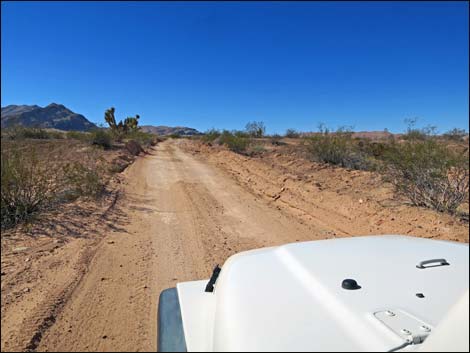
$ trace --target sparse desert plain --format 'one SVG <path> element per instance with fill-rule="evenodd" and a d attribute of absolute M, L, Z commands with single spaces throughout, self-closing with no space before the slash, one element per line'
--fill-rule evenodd
<path fill-rule="evenodd" d="M 199 139 L 175 139 L 160 141 L 136 157 L 127 158 L 129 162 L 108 178 L 105 195 L 97 201 L 79 199 L 43 214 L 36 222 L 2 231 L 2 274 L 1 278 L 2 316 L 1 351 L 148 351 L 156 349 L 157 301 L 160 292 L 178 282 L 208 278 L 214 266 L 223 263 L 230 256 L 241 251 L 293 242 L 365 235 L 400 234 L 468 243 L 468 219 L 411 205 L 408 201 L 396 196 L 392 188 L 375 172 L 343 168 L 313 161 L 305 155 L 300 139 L 283 139 L 281 144 L 259 139 L 257 153 L 245 154 L 235 153 L 224 146 L 203 142 Z M 105 163 L 125 158 L 123 149 L 102 152 Z M 460 207 L 468 214 L 468 203 Z M 88 148 L 77 143 L 77 150 Z"/>

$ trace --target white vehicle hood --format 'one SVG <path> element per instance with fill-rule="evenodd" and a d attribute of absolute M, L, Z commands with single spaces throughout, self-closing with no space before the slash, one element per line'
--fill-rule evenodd
<path fill-rule="evenodd" d="M 468 246 L 456 243 L 401 236 L 371 236 L 317 241 L 291 244 L 279 247 L 250 251 L 233 256 L 224 265 L 213 293 L 203 293 L 206 281 L 178 283 L 178 290 L 188 351 L 388 351 L 402 348 L 407 345 L 406 335 L 399 332 L 401 326 L 419 334 L 419 327 L 424 326 L 432 331 L 450 309 L 468 289 Z M 445 257 L 449 265 L 419 269 L 415 267 L 420 261 Z M 355 279 L 361 288 L 356 290 L 344 290 L 341 285 L 344 279 Z M 385 314 L 388 310 L 395 314 L 396 321 L 389 323 Z"/>

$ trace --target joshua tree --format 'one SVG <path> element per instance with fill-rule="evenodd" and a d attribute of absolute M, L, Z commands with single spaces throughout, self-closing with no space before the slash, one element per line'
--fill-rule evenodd
<path fill-rule="evenodd" d="M 108 124 L 110 128 L 116 135 L 121 136 L 124 134 L 134 131 L 138 130 L 138 121 L 141 116 L 137 115 L 134 117 L 127 117 L 124 121 L 120 121 L 117 123 L 114 115 L 115 109 L 113 106 L 105 111 L 105 120 Z"/>

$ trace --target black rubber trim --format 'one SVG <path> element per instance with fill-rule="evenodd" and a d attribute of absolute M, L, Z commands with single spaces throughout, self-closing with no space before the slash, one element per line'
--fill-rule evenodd
<path fill-rule="evenodd" d="M 182 319 L 180 305 L 178 295 L 176 288 L 171 288 L 162 291 L 159 298 L 158 313 L 158 325 L 157 348 L 157 352 L 186 352 L 187 350 L 185 339 Z"/>
<path fill-rule="evenodd" d="M 221 271 L 221 269 L 218 264 L 214 269 L 210 279 L 206 286 L 205 291 L 206 292 L 213 292 L 214 290 L 214 286 L 218 278 Z"/>

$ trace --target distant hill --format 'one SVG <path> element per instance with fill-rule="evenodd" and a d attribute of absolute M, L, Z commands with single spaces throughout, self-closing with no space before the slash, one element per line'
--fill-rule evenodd
<path fill-rule="evenodd" d="M 72 130 L 77 131 L 87 131 L 97 127 L 96 125 L 87 120 L 83 115 L 74 113 L 63 105 L 54 103 L 52 103 L 45 107 L 41 107 L 36 105 L 10 105 L 1 108 L 1 128 L 6 128 L 16 126 L 43 128 L 52 128 L 60 130 L 68 131 Z"/>
<path fill-rule="evenodd" d="M 184 136 L 201 135 L 202 133 L 197 130 L 193 128 L 185 127 L 177 127 L 159 126 L 155 126 L 145 125 L 140 127 L 143 132 L 151 133 L 157 135 L 169 135 L 176 134 L 182 136 Z"/>

